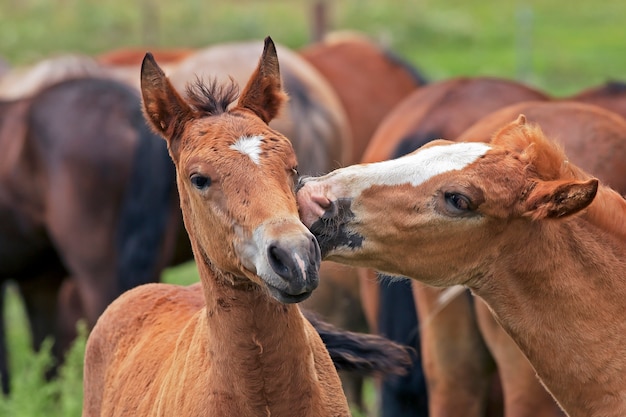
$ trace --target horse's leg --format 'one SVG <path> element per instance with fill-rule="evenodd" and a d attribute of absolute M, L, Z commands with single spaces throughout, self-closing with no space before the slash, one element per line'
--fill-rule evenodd
<path fill-rule="evenodd" d="M 6 282 L 0 284 L 0 383 L 3 394 L 5 395 L 9 394 L 10 388 L 9 378 L 8 357 L 4 310 L 4 301 L 6 294 Z"/>
<path fill-rule="evenodd" d="M 503 388 L 506 417 L 548 417 L 565 416 L 548 392 L 540 383 L 533 368 L 514 342 L 495 320 L 485 303 L 481 299 L 476 299 L 475 308 L 479 326 L 485 341 L 494 357 L 498 367 Z"/>
<path fill-rule="evenodd" d="M 380 289 L 376 272 L 373 270 L 365 268 L 356 268 L 359 278 L 359 287 L 361 299 L 361 304 L 371 333 L 378 333 L 378 321 L 380 309 Z"/>
<path fill-rule="evenodd" d="M 428 415 L 428 400 L 422 365 L 419 359 L 419 346 L 421 336 L 419 330 L 415 306 L 411 290 L 411 283 L 407 280 L 392 280 L 383 278 L 380 284 L 380 313 L 378 329 L 380 334 L 390 339 L 402 344 L 415 347 L 418 352 L 412 366 L 408 371 L 408 375 L 387 377 L 383 380 L 381 388 L 381 399 L 382 417 L 415 417 Z"/>
<path fill-rule="evenodd" d="M 479 332 L 474 315 L 473 307 L 470 298 L 464 293 L 454 299 L 442 308 L 440 298 L 442 290 L 413 281 L 412 286 L 420 324 L 421 344 L 421 355 L 428 388 L 430 417 L 462 415 L 468 417 L 485 415 L 494 371 L 494 364 Z"/>
<path fill-rule="evenodd" d="M 64 280 L 59 291 L 58 298 L 57 333 L 57 345 L 62 356 L 64 356 L 72 345 L 77 336 L 77 325 L 79 320 L 85 316 L 84 308 L 82 304 L 78 288 L 73 279 L 69 278 Z"/>
<path fill-rule="evenodd" d="M 30 324 L 32 337 L 32 346 L 35 351 L 39 351 L 45 339 L 49 337 L 53 339 L 52 353 L 55 360 L 51 368 L 48 372 L 48 377 L 53 376 L 62 359 L 58 343 L 56 329 L 56 321 L 58 305 L 57 300 L 59 290 L 64 274 L 63 269 L 51 269 L 35 277 L 17 280 L 17 282 L 24 304 L 26 313 Z"/>

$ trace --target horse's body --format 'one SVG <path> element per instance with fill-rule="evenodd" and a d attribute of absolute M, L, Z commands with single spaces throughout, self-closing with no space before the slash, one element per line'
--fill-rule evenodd
<path fill-rule="evenodd" d="M 421 355 L 428 391 L 430 416 L 453 415 L 482 416 L 487 408 L 498 408 L 498 399 L 494 400 L 492 383 L 494 368 L 492 359 L 485 346 L 474 318 L 472 300 L 468 297 L 457 297 L 442 310 L 439 301 L 441 290 L 414 283 L 415 307 L 410 293 L 404 290 L 396 291 L 393 287 L 407 284 L 386 281 L 378 284 L 373 270 L 361 270 L 362 277 L 361 284 L 365 296 L 364 301 L 371 326 L 394 340 L 407 342 L 410 335 L 415 335 L 418 324 L 415 308 L 424 324 L 420 326 L 417 342 L 421 344 Z M 480 118 L 502 107 L 523 101 L 547 99 L 545 94 L 521 84 L 502 79 L 477 77 L 473 78 L 457 78 L 430 84 L 415 91 L 392 110 L 376 131 L 363 157 L 363 163 L 377 162 L 402 156 L 437 138 L 455 138 Z M 404 408 L 404 415 L 416 415 L 419 402 L 412 404 L 406 393 L 408 383 L 415 385 L 413 396 L 418 395 L 419 379 L 415 377 L 401 385 L 392 380 L 384 387 L 383 408 L 384 415 L 399 416 L 398 407 Z M 379 303 L 384 303 L 384 309 L 378 307 Z M 404 406 L 393 404 L 405 402 Z M 414 372 L 422 372 L 417 367 Z"/>
<path fill-rule="evenodd" d="M 364 35 L 340 32 L 328 35 L 324 40 L 301 49 L 299 53 L 325 77 L 335 90 L 344 107 L 352 132 L 352 147 L 350 163 L 359 163 L 365 149 L 379 123 L 394 106 L 417 88 L 426 84 L 425 78 L 416 70 L 397 56 L 373 42 Z"/>
<path fill-rule="evenodd" d="M 139 96 L 129 88 L 112 80 L 85 78 L 53 85 L 26 99 L 0 103 L 0 224 L 0 281 L 15 280 L 21 290 L 33 331 L 33 343 L 37 350 L 46 336 L 56 336 L 55 353 L 58 359 L 74 337 L 75 322 L 58 322 L 60 315 L 73 315 L 64 310 L 70 304 L 58 301 L 61 284 L 71 286 L 68 297 L 76 297 L 90 327 L 109 303 L 125 289 L 157 279 L 159 258 L 166 258 L 162 245 L 169 212 L 176 209 L 173 168 L 162 141 L 148 129 L 142 116 Z M 154 216 L 146 217 L 143 213 L 150 208 L 155 210 Z M 64 281 L 69 275 L 73 281 Z"/>
<path fill-rule="evenodd" d="M 316 240 L 299 221 L 293 186 L 297 158 L 288 140 L 267 125 L 277 114 L 284 100 L 274 45 L 268 37 L 260 62 L 234 107 L 226 109 L 236 96 L 233 87 L 209 87 L 197 84 L 184 101 L 149 55 L 141 68 L 145 115 L 155 130 L 165 137 L 177 170 L 177 180 L 184 220 L 194 251 L 201 283 L 189 288 L 159 284 L 139 287 L 124 294 L 104 312 L 89 338 L 85 357 L 84 402 L 83 416 L 147 415 L 350 416 L 338 377 L 322 341 L 294 303 L 305 299 L 317 286 L 320 255 Z"/>
<path fill-rule="evenodd" d="M 608 109 L 626 118 L 626 83 L 617 81 L 612 81 L 595 87 L 588 88 L 565 99 L 568 100 L 572 100 L 595 105 Z"/>
<path fill-rule="evenodd" d="M 625 254 L 626 242 L 626 202 L 619 194 L 592 178 L 573 163 L 537 128 L 528 125 L 524 116 L 498 131 L 489 143 L 454 143 L 438 141 L 421 148 L 409 156 L 396 160 L 338 170 L 318 179 L 309 179 L 297 193 L 302 218 L 316 233 L 324 254 L 329 259 L 411 277 L 433 286 L 465 285 L 487 303 L 498 321 L 521 349 L 545 385 L 570 416 L 622 416 L 626 411 L 626 386 L 622 375 L 626 367 L 625 314 L 624 298 L 626 289 L 621 280 L 626 272 Z"/>
<path fill-rule="evenodd" d="M 159 62 L 165 72 L 168 73 L 174 71 L 178 63 L 197 51 L 192 48 L 176 48 L 168 49 L 156 48 L 156 49 L 135 47 L 137 48 L 122 48 L 109 51 L 100 54 L 95 57 L 96 61 L 108 72 L 110 76 L 139 89 L 139 73 L 142 60 L 145 54 L 146 50 L 150 50 L 153 55 Z"/>
<path fill-rule="evenodd" d="M 0 100 L 14 100 L 24 98 L 35 94 L 46 87 L 68 79 L 87 77 L 109 77 L 108 71 L 104 68 L 91 56 L 77 54 L 65 54 L 41 60 L 31 65 L 13 67 L 0 77 Z"/>

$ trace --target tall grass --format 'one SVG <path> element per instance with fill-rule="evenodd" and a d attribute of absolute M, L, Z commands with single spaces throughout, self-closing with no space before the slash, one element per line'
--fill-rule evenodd
<path fill-rule="evenodd" d="M 81 323 L 78 328 L 79 335 L 67 355 L 65 364 L 60 368 L 58 377 L 49 382 L 45 378 L 45 374 L 54 361 L 51 352 L 52 340 L 46 340 L 40 352 L 35 352 L 30 349 L 30 341 L 27 333 L 23 331 L 26 327 L 26 321 L 19 300 L 19 296 L 13 287 L 9 287 L 7 292 L 8 298 L 7 315 L 11 324 L 8 334 L 10 351 L 12 377 L 11 382 L 11 395 L 5 398 L 0 399 L 0 416 L 13 417 L 77 417 L 81 415 L 82 403 L 82 380 L 83 360 L 87 333 L 85 325 Z"/>

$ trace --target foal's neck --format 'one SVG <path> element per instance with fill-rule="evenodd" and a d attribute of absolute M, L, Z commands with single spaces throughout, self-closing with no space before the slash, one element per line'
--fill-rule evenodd
<path fill-rule="evenodd" d="M 565 220 L 544 221 L 540 224 L 520 224 L 516 234 L 501 246 L 507 248 L 495 262 L 480 287 L 474 289 L 492 308 L 497 319 L 525 353 L 548 389 L 554 394 L 571 416 L 620 416 L 626 414 L 626 382 L 623 377 L 626 367 L 626 305 L 626 250 L 623 229 L 613 232 L 607 228 L 607 221 L 601 219 L 600 211 L 610 208 L 623 225 L 626 208 L 618 195 L 607 189 L 601 189 L 595 202 L 584 213 Z"/>
<path fill-rule="evenodd" d="M 616 192 L 607 187 L 600 186 L 596 197 L 592 203 L 583 214 L 584 217 L 604 231 L 622 242 L 626 245 L 626 200 Z"/>
<path fill-rule="evenodd" d="M 312 400 L 318 402 L 319 394 L 314 355 L 317 341 L 309 337 L 312 328 L 294 304 L 281 304 L 273 299 L 257 285 L 237 286 L 216 278 L 205 264 L 198 264 L 205 295 L 208 339 L 211 344 L 212 361 L 220 365 L 212 370 L 219 386 L 226 393 L 243 397 L 250 408 L 249 415 L 256 415 L 252 410 L 267 408 L 274 415 L 309 415 Z M 294 414 L 293 404 L 298 404 L 299 410 Z"/>

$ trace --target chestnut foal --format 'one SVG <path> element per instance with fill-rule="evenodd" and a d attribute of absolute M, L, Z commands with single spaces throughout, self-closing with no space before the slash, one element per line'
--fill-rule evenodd
<path fill-rule="evenodd" d="M 497 320 L 525 354 L 548 390 L 571 417 L 622 416 L 626 413 L 626 322 L 626 283 L 626 200 L 572 164 L 557 146 L 521 116 L 517 120 L 501 129 L 489 143 L 469 143 L 433 142 L 404 157 L 379 163 L 350 166 L 320 177 L 303 180 L 298 195 L 301 217 L 317 236 L 326 259 L 411 277 L 433 286 L 465 285 L 486 302 Z"/>
<path fill-rule="evenodd" d="M 188 101 L 180 97 L 151 56 L 147 55 L 142 65 L 141 84 L 145 114 L 152 127 L 165 138 L 177 172 L 177 181 L 185 225 L 188 231 L 202 282 L 189 287 L 151 283 L 126 292 L 106 309 L 89 337 L 85 359 L 83 416 L 350 416 L 348 406 L 331 359 L 317 332 L 303 317 L 296 303 L 308 297 L 318 284 L 320 250 L 313 236 L 299 220 L 293 186 L 296 178 L 296 158 L 289 140 L 267 126 L 284 102 L 275 47 L 268 37 L 259 64 L 235 105 L 236 86 L 198 83 L 188 88 Z"/>

